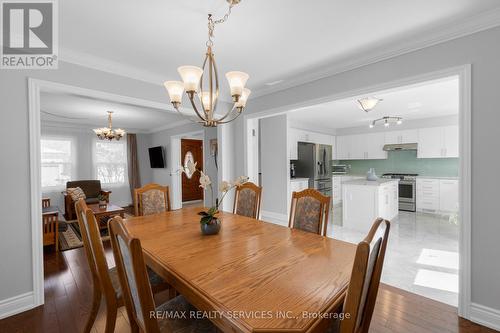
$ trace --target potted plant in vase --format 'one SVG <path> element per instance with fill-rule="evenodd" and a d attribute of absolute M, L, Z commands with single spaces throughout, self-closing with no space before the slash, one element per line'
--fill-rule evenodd
<path fill-rule="evenodd" d="M 98 198 L 99 202 L 99 208 L 106 208 L 107 206 L 107 200 L 106 196 L 102 195 L 104 194 L 99 194 L 97 198 Z"/>
<path fill-rule="evenodd" d="M 218 216 L 219 212 L 219 208 L 228 192 L 237 187 L 247 182 L 249 177 L 241 176 L 231 183 L 223 180 L 219 185 L 220 199 L 218 196 L 214 196 L 211 178 L 201 170 L 196 169 L 196 163 L 188 162 L 186 166 L 181 168 L 182 172 L 188 173 L 192 175 L 196 172 L 200 172 L 200 184 L 199 186 L 205 190 L 210 189 L 211 193 L 212 203 L 211 207 L 198 213 L 201 216 L 200 221 L 200 226 L 202 234 L 207 235 L 213 235 L 219 233 L 221 226 L 221 222 Z"/>

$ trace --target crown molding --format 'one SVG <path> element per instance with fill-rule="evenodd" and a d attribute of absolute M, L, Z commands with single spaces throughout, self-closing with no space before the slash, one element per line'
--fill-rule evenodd
<path fill-rule="evenodd" d="M 293 75 L 289 79 L 285 79 L 283 83 L 271 86 L 263 86 L 254 88 L 252 92 L 253 98 L 259 97 L 301 85 L 355 69 L 412 52 L 476 33 L 496 27 L 500 25 L 500 7 L 495 9 L 480 13 L 476 15 L 423 32 L 417 34 L 413 36 L 400 37 L 386 44 L 375 49 L 358 52 L 337 62 L 331 64 Z"/>
<path fill-rule="evenodd" d="M 60 48 L 59 60 L 65 62 L 105 72 L 116 75 L 122 76 L 156 85 L 162 85 L 165 79 L 161 76 L 143 69 L 111 60 L 81 52 L 72 50 L 64 47 Z"/>

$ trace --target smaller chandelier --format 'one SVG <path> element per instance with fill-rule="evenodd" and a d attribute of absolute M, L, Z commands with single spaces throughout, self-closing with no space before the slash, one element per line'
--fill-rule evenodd
<path fill-rule="evenodd" d="M 123 129 L 118 129 L 120 128 L 113 130 L 112 127 L 112 115 L 113 111 L 107 111 L 108 115 L 108 127 L 98 128 L 93 130 L 99 139 L 104 140 L 110 140 L 108 141 L 115 140 L 119 140 L 124 136 L 125 132 Z"/>
<path fill-rule="evenodd" d="M 383 123 L 385 127 L 389 127 L 391 123 L 394 124 L 401 125 L 402 123 L 402 117 L 390 116 L 386 116 L 372 121 L 369 126 L 371 128 L 372 128 L 379 122 L 383 122 Z"/>
<path fill-rule="evenodd" d="M 384 100 L 374 97 L 367 97 L 357 100 L 357 101 L 359 105 L 360 109 L 366 112 L 369 112 L 374 109 L 377 104 L 381 101 Z"/>

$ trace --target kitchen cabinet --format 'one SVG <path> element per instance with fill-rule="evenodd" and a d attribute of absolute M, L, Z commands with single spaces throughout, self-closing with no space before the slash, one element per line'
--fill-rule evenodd
<path fill-rule="evenodd" d="M 335 205 L 342 203 L 342 191 L 343 183 L 348 181 L 360 179 L 362 179 L 365 177 L 358 176 L 338 175 L 334 175 L 332 178 L 332 187 L 333 185 L 332 193 L 333 197 L 332 200 L 332 204 Z"/>
<path fill-rule="evenodd" d="M 337 155 L 336 159 L 352 160 L 375 159 L 387 159 L 387 152 L 383 151 L 383 147 L 385 143 L 385 137 L 383 132 L 379 132 L 377 133 L 373 133 L 339 136 L 337 138 Z"/>
<path fill-rule="evenodd" d="M 394 144 L 413 143 L 417 143 L 418 141 L 418 130 L 414 129 L 413 129 L 408 130 L 394 131 L 389 131 L 385 132 L 385 144 Z"/>
<path fill-rule="evenodd" d="M 458 126 L 446 126 L 444 127 L 423 128 L 418 130 L 418 145 L 417 158 L 444 158 L 459 157 L 459 143 Z"/>
<path fill-rule="evenodd" d="M 421 178 L 417 178 L 416 203 L 417 211 L 435 213 L 439 212 L 446 213 L 455 212 L 458 210 L 459 198 L 459 181 L 456 179 L 443 179 Z"/>
<path fill-rule="evenodd" d="M 382 180 L 376 181 L 354 180 L 343 183 L 343 201 L 342 199 L 343 227 L 364 232 L 370 229 L 371 225 L 376 218 L 380 217 L 389 220 L 394 219 L 398 214 L 397 205 L 398 207 L 398 198 L 393 195 L 394 187 L 398 185 L 398 180 Z"/>
<path fill-rule="evenodd" d="M 439 183 L 439 210 L 443 212 L 457 212 L 459 205 L 459 184 L 458 180 L 441 179 Z"/>
<path fill-rule="evenodd" d="M 331 145 L 333 150 L 335 143 L 335 137 L 331 135 L 303 130 L 294 128 L 288 128 L 289 156 L 290 160 L 294 160 L 298 159 L 298 142 L 305 142 L 319 144 Z"/>
<path fill-rule="evenodd" d="M 290 182 L 290 193 L 297 192 L 299 192 L 305 189 L 309 188 L 309 179 L 307 178 L 299 178 L 295 179 L 291 179 Z"/>

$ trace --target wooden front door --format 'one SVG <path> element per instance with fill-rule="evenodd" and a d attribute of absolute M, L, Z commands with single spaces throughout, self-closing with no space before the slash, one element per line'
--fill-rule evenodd
<path fill-rule="evenodd" d="M 193 163 L 197 163 L 196 166 L 198 170 L 203 170 L 203 140 L 187 139 L 181 139 L 181 162 L 183 166 L 186 166 L 187 159 L 191 159 Z M 183 202 L 203 199 L 203 189 L 199 185 L 199 180 L 200 176 L 199 172 L 197 172 L 190 177 L 184 173 L 182 173 L 182 200 Z"/>

